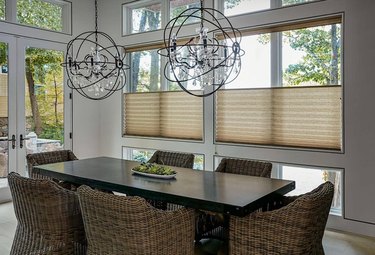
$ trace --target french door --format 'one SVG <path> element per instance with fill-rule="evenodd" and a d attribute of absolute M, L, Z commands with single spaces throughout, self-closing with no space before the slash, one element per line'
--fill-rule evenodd
<path fill-rule="evenodd" d="M 72 109 L 69 91 L 65 85 L 64 73 L 60 63 L 63 62 L 65 46 L 61 44 L 31 39 L 19 38 L 0 34 L 0 163 L 0 202 L 10 200 L 9 188 L 6 177 L 9 172 L 13 171 L 27 176 L 26 154 L 72 148 L 72 142 L 70 138 Z"/>

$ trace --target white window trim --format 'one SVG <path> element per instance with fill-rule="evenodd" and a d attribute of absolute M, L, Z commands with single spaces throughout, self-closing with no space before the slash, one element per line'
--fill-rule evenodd
<path fill-rule="evenodd" d="M 68 1 L 62 0 L 42 0 L 42 1 L 61 6 L 62 8 L 62 31 L 57 31 L 38 27 L 30 25 L 24 24 L 19 23 L 17 20 L 17 0 L 5 0 L 6 5 L 5 14 L 5 19 L 4 21 L 16 24 L 23 26 L 31 27 L 37 29 L 50 31 L 59 33 L 72 34 L 72 3 Z"/>
<path fill-rule="evenodd" d="M 154 4 L 161 4 L 161 11 L 160 9 L 161 15 L 161 28 L 162 28 L 166 25 L 165 18 L 165 14 L 162 13 L 165 12 L 166 8 L 166 3 L 164 3 L 168 1 L 154 0 L 140 0 L 142 1 L 137 1 L 132 3 L 124 4 L 123 7 L 123 14 L 124 16 L 122 21 L 123 25 L 123 35 L 131 35 L 150 32 L 154 31 L 156 30 L 140 32 L 135 33 L 131 33 L 132 28 L 132 10 L 140 8 Z"/>

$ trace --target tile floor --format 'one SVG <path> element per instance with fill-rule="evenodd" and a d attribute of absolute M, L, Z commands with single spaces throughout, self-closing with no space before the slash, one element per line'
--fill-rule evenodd
<path fill-rule="evenodd" d="M 375 255 L 375 238 L 371 238 L 357 235 L 329 230 L 326 230 L 323 242 L 326 255 Z M 16 219 L 15 217 L 12 203 L 8 202 L 9 203 L 0 204 L 0 255 L 5 255 L 9 254 L 12 242 L 16 227 Z M 220 243 L 218 241 L 210 240 L 206 240 L 196 251 L 196 255 L 202 255 L 223 254 L 218 247 L 220 247 Z"/>

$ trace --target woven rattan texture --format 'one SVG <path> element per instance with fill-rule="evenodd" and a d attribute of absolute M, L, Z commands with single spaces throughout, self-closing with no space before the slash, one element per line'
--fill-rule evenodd
<path fill-rule="evenodd" d="M 33 167 L 39 165 L 48 164 L 67 161 L 78 160 L 78 159 L 71 150 L 59 150 L 59 151 L 41 152 L 42 153 L 29 154 L 26 156 L 29 174 L 30 178 L 41 179 L 48 179 L 48 177 L 38 174 L 33 171 Z"/>
<path fill-rule="evenodd" d="M 255 212 L 245 217 L 239 217 L 231 216 L 230 221 L 230 232 L 229 249 L 231 255 L 278 255 L 282 254 L 293 255 L 323 255 L 324 252 L 322 244 L 322 240 L 334 192 L 334 187 L 332 183 L 327 182 L 310 192 L 300 196 L 287 198 L 283 201 L 288 201 L 279 209 L 263 212 Z"/>
<path fill-rule="evenodd" d="M 249 160 L 238 159 L 228 158 L 223 158 L 215 171 L 219 172 L 237 174 L 253 176 L 265 177 L 269 178 L 271 175 L 272 167 L 272 163 L 268 162 Z M 204 238 L 211 237 L 224 240 L 228 238 L 228 227 L 225 226 L 224 217 L 222 214 L 216 213 L 204 212 L 200 212 L 197 218 L 196 235 L 197 240 Z"/>
<path fill-rule="evenodd" d="M 268 162 L 250 160 L 246 160 L 229 158 L 225 158 L 223 159 L 222 159 L 219 165 L 215 171 L 220 172 L 238 174 L 246 175 L 264 177 L 268 177 L 268 179 L 271 175 L 272 167 L 272 163 Z"/>
<path fill-rule="evenodd" d="M 12 172 L 8 176 L 8 180 L 12 196 L 15 213 L 18 223 L 10 255 L 45 254 L 67 255 L 82 254 L 86 254 L 86 243 L 82 218 L 78 198 L 74 192 L 65 189 L 50 180 L 34 179 L 26 178 Z"/>
<path fill-rule="evenodd" d="M 192 154 L 176 152 L 156 151 L 153 155 L 149 160 L 148 163 L 153 163 L 170 166 L 186 168 L 193 168 L 194 162 L 194 154 Z M 147 200 L 150 204 L 157 208 L 161 209 L 170 210 L 175 210 L 182 207 L 182 206 L 170 203 L 167 203 L 163 201 L 151 200 Z"/>
<path fill-rule="evenodd" d="M 175 211 L 166 211 L 157 209 L 148 204 L 144 199 L 139 197 L 121 196 L 100 192 L 83 185 L 78 190 L 88 243 L 88 255 L 100 255 L 105 254 L 118 255 L 123 254 L 146 255 L 177 255 L 194 254 L 194 210 L 190 209 L 182 208 Z"/>
<path fill-rule="evenodd" d="M 188 168 L 193 168 L 194 160 L 194 154 L 182 153 L 176 152 L 156 151 L 153 155 L 149 160 L 148 162 L 151 163 L 155 163 L 163 165 L 179 167 Z"/>

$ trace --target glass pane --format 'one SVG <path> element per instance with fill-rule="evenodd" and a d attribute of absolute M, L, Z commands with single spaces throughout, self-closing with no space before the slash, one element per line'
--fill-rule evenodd
<path fill-rule="evenodd" d="M 204 168 L 204 156 L 200 154 L 194 154 L 194 162 L 193 169 L 198 170 L 203 170 Z"/>
<path fill-rule="evenodd" d="M 132 52 L 130 55 L 130 59 L 131 67 L 130 66 L 131 73 L 130 82 L 128 88 L 128 92 L 145 92 L 160 91 L 160 70 L 161 62 L 160 56 L 157 52 L 157 50 L 149 50 L 147 51 Z"/>
<path fill-rule="evenodd" d="M 236 1 L 230 0 L 225 0 L 224 3 L 224 15 L 229 16 L 236 15 L 251 12 L 268 9 L 270 8 L 270 0 L 234 0 Z"/>
<path fill-rule="evenodd" d="M 298 29 L 282 32 L 280 37 L 276 34 L 265 34 L 245 36 L 242 38 L 241 47 L 246 53 L 241 59 L 242 70 L 236 80 L 229 84 L 225 85 L 225 89 L 240 88 L 263 88 L 273 86 L 305 86 L 328 85 L 341 85 L 341 24 L 335 24 Z M 278 56 L 271 57 L 271 46 L 276 48 L 281 43 L 281 74 L 280 80 L 281 84 L 271 84 L 271 75 L 278 77 L 278 73 L 271 73 L 271 58 L 277 65 Z"/>
<path fill-rule="evenodd" d="M 294 5 L 303 3 L 317 1 L 315 0 L 224 0 L 224 13 L 226 16 L 230 16 L 258 11 L 277 8 L 279 7 L 286 6 Z M 273 2 L 272 6 L 271 7 L 271 2 Z"/>
<path fill-rule="evenodd" d="M 293 180 L 296 182 L 296 189 L 286 195 L 290 196 L 297 195 L 305 193 L 311 191 L 322 183 L 329 181 L 333 183 L 335 187 L 335 191 L 331 209 L 332 212 L 340 214 L 342 213 L 342 180 L 341 171 L 329 169 L 325 169 L 307 168 L 302 167 L 282 166 L 282 179 Z"/>
<path fill-rule="evenodd" d="M 184 15 L 189 15 L 193 12 L 191 11 L 185 11 L 194 8 L 199 8 L 200 6 L 200 0 L 187 0 L 183 1 L 179 0 L 171 0 L 170 3 L 170 19 L 172 19 L 176 17 L 184 11 Z M 200 20 L 197 18 L 190 18 L 184 22 L 184 24 L 195 23 L 193 22 L 197 22 Z M 178 19 L 175 25 L 179 25 L 183 22 L 184 18 L 179 18 L 181 19 Z M 200 12 L 198 12 L 193 15 L 195 16 L 200 16 Z"/>
<path fill-rule="evenodd" d="M 159 3 L 157 4 L 152 4 L 148 5 L 138 8 L 131 9 L 131 33 L 136 33 L 156 30 L 161 28 L 161 4 Z"/>
<path fill-rule="evenodd" d="M 5 20 L 6 17 L 5 12 L 5 0 L 0 0 L 0 20 Z"/>
<path fill-rule="evenodd" d="M 341 24 L 334 24 L 315 27 L 282 32 L 283 41 L 282 46 L 282 51 L 283 59 L 282 63 L 283 79 L 283 86 L 291 86 L 302 85 L 306 86 L 317 85 L 341 85 Z"/>
<path fill-rule="evenodd" d="M 8 128 L 8 71 L 7 67 L 8 59 L 7 50 L 8 52 L 8 46 L 6 43 L 0 42 L 0 188 L 7 187 L 7 179 L 6 179 L 8 172 Z"/>
<path fill-rule="evenodd" d="M 60 64 L 63 60 L 63 52 L 54 50 L 50 50 L 35 48 L 27 48 L 25 61 L 26 67 L 26 93 L 25 97 L 26 113 L 26 136 L 31 139 L 26 141 L 26 148 L 27 154 L 32 153 L 59 150 L 63 148 L 64 144 L 64 109 L 63 100 L 64 96 L 63 85 L 63 70 Z"/>
<path fill-rule="evenodd" d="M 185 88 L 189 90 L 199 90 L 199 86 L 198 86 L 194 83 L 194 79 L 192 79 L 188 81 L 180 81 L 180 84 Z M 179 80 L 182 80 L 187 79 L 182 76 L 178 75 L 181 74 L 175 68 L 175 73 L 173 73 L 173 71 L 170 66 L 168 67 L 169 71 L 169 78 L 172 80 L 176 80 L 176 79 L 174 75 L 176 75 Z M 168 90 L 171 91 L 178 91 L 182 90 L 182 89 L 178 84 L 177 82 L 168 81 Z M 190 53 L 187 47 L 182 47 L 182 48 L 178 50 L 181 58 L 182 57 L 189 58 Z M 191 69 L 190 71 L 189 69 L 188 75 L 189 77 L 193 77 L 195 75 L 194 72 L 195 69 Z"/>
<path fill-rule="evenodd" d="M 63 7 L 62 5 L 55 4 L 51 1 L 35 0 L 17 0 L 17 21 L 22 24 L 34 26 L 40 28 L 52 30 L 57 31 L 63 31 L 63 21 L 62 17 Z"/>
<path fill-rule="evenodd" d="M 238 76 L 234 81 L 230 83 L 225 85 L 225 89 L 244 88 L 258 88 L 271 87 L 271 73 L 270 69 L 271 65 L 271 46 L 269 42 L 264 38 L 269 38 L 270 36 L 268 33 L 263 35 L 258 35 L 246 36 L 242 37 L 241 48 L 245 51 L 245 55 L 241 57 L 241 65 L 242 67 Z M 230 45 L 229 41 L 226 45 Z M 231 76 L 230 76 L 228 80 L 231 80 Z M 235 73 L 233 71 L 232 75 Z"/>
<path fill-rule="evenodd" d="M 145 150 L 141 150 L 133 149 L 132 152 L 132 156 L 131 160 L 133 160 L 141 162 L 147 162 L 152 156 L 155 151 Z"/>

